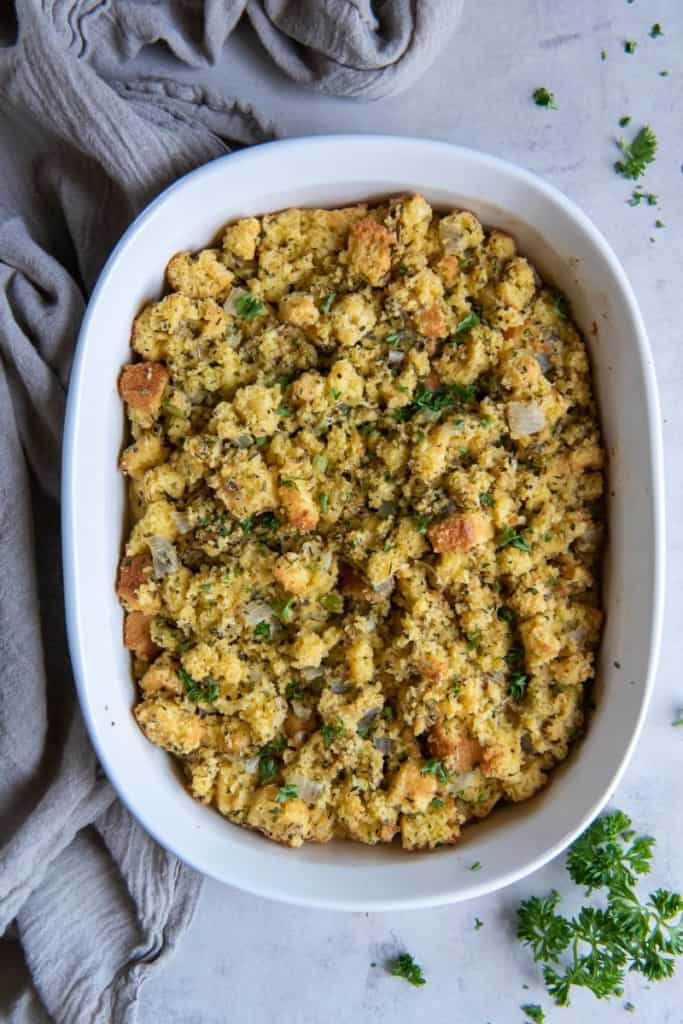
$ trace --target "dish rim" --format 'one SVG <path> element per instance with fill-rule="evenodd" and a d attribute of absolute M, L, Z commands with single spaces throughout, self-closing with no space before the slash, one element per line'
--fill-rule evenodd
<path fill-rule="evenodd" d="M 409 136 L 343 133 L 294 138 L 269 142 L 224 155 L 194 169 L 165 188 L 128 226 L 103 266 L 90 297 L 77 338 L 68 389 L 62 453 L 61 524 L 64 589 L 68 644 L 78 698 L 91 742 L 108 779 L 124 805 L 158 843 L 194 869 L 217 880 L 262 897 L 299 906 L 352 911 L 404 910 L 446 905 L 494 892 L 532 874 L 560 854 L 604 808 L 624 775 L 641 734 L 653 690 L 660 650 L 663 624 L 665 577 L 665 515 L 663 451 L 660 406 L 652 353 L 640 309 L 623 266 L 601 232 L 573 200 L 534 173 L 500 157 L 471 148 L 437 140 Z M 197 857 L 181 851 L 151 823 L 146 812 L 140 810 L 119 784 L 115 757 L 110 757 L 101 741 L 89 703 L 86 670 L 80 644 L 79 615 L 79 587 L 75 572 L 74 469 L 77 448 L 79 404 L 83 401 L 81 377 L 88 333 L 100 295 L 106 288 L 114 268 L 124 257 L 134 238 L 170 196 L 183 189 L 188 182 L 215 173 L 215 164 L 226 161 L 248 165 L 265 150 L 304 150 L 315 143 L 343 145 L 417 145 L 431 151 L 435 158 L 444 150 L 480 163 L 531 186 L 559 206 L 588 234 L 618 282 L 634 326 L 633 333 L 644 386 L 652 483 L 651 501 L 654 524 L 651 608 L 649 634 L 648 669 L 635 725 L 615 773 L 578 824 L 567 830 L 556 842 L 520 867 L 498 875 L 495 879 L 468 886 L 465 893 L 456 888 L 429 896 L 423 896 L 354 900 L 292 894 L 281 884 L 259 884 L 243 881 L 229 882 L 197 863 Z"/>

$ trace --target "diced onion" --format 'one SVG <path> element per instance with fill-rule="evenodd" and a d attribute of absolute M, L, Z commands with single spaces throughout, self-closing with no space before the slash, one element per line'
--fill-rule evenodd
<path fill-rule="evenodd" d="M 348 691 L 350 687 L 348 683 L 342 680 L 334 680 L 330 686 L 331 691 L 336 694 L 342 694 Z"/>
<path fill-rule="evenodd" d="M 388 736 L 380 736 L 373 738 L 372 743 L 375 749 L 384 755 L 388 755 L 392 751 L 393 742 Z"/>
<path fill-rule="evenodd" d="M 255 774 L 258 770 L 259 762 L 260 758 L 257 754 L 256 756 L 250 758 L 243 762 L 243 766 L 246 772 L 250 774 Z"/>
<path fill-rule="evenodd" d="M 550 370 L 552 365 L 550 360 L 550 356 L 545 352 L 541 351 L 534 354 L 541 370 L 545 375 Z"/>
<path fill-rule="evenodd" d="M 323 675 L 324 670 L 322 666 L 311 666 L 300 669 L 301 676 L 307 681 L 311 681 Z"/>
<path fill-rule="evenodd" d="M 367 729 L 378 716 L 382 708 L 378 707 L 377 708 L 371 709 L 362 716 L 358 723 L 358 729 Z"/>
<path fill-rule="evenodd" d="M 546 426 L 546 420 L 544 412 L 538 404 L 533 402 L 525 403 L 512 401 L 507 405 L 507 416 L 510 429 L 513 436 L 529 436 L 541 432 Z"/>
<path fill-rule="evenodd" d="M 324 784 L 307 778 L 303 776 L 294 774 L 287 777 L 288 784 L 296 785 L 297 791 L 297 795 L 307 803 L 314 803 L 320 796 L 324 789 Z"/>
<path fill-rule="evenodd" d="M 192 530 L 192 525 L 186 513 L 175 510 L 172 513 L 172 518 L 175 525 L 181 535 L 186 534 Z"/>
<path fill-rule="evenodd" d="M 388 353 L 387 358 L 387 362 L 392 365 L 399 365 L 404 361 L 405 357 L 405 353 L 399 350 L 391 349 Z"/>
<path fill-rule="evenodd" d="M 161 580 L 167 575 L 174 572 L 179 568 L 180 564 L 176 549 L 172 543 L 166 539 L 158 536 L 152 536 L 148 542 L 152 558 L 154 578 L 157 580 Z"/>
<path fill-rule="evenodd" d="M 245 605 L 244 610 L 244 618 L 248 626 L 255 626 L 264 621 L 273 626 L 277 621 L 277 617 L 270 605 L 263 601 L 258 601 L 254 600 Z"/>

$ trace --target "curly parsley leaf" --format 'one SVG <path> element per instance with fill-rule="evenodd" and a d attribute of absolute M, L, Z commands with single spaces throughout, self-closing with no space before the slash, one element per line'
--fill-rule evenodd
<path fill-rule="evenodd" d="M 528 684 L 528 676 L 521 673 L 512 673 L 508 680 L 508 695 L 516 701 L 521 701 L 525 695 Z"/>
<path fill-rule="evenodd" d="M 403 978 L 411 984 L 415 986 L 423 986 L 426 982 L 421 966 L 417 964 L 411 955 L 407 953 L 403 953 L 393 960 L 389 962 L 388 966 L 389 972 L 392 976 Z"/>
<path fill-rule="evenodd" d="M 343 736 L 345 730 L 342 722 L 339 721 L 334 724 L 324 724 L 320 730 L 323 739 L 324 747 L 329 748 L 336 737 Z"/>
<path fill-rule="evenodd" d="M 533 98 L 536 105 L 542 107 L 550 109 L 558 109 L 555 100 L 554 94 L 545 87 L 537 87 L 533 93 Z"/>
<path fill-rule="evenodd" d="M 623 160 L 617 161 L 614 165 L 616 171 L 624 177 L 631 180 L 636 180 L 643 175 L 648 165 L 654 161 L 657 148 L 657 139 L 651 127 L 645 125 L 636 135 L 630 144 L 621 137 L 617 143 L 623 155 Z"/>
<path fill-rule="evenodd" d="M 521 534 L 511 527 L 504 527 L 499 533 L 496 540 L 496 550 L 501 550 L 507 547 L 512 547 L 522 551 L 531 552 L 531 547 L 524 539 Z"/>
<path fill-rule="evenodd" d="M 545 1014 L 542 1008 L 539 1004 L 526 1004 L 519 1007 L 522 1011 L 533 1024 L 542 1024 L 545 1020 Z"/>
<path fill-rule="evenodd" d="M 574 918 L 566 918 L 556 912 L 561 898 L 555 890 L 546 898 L 532 897 L 521 904 L 518 911 L 518 938 L 531 948 L 534 958 L 541 966 L 547 990 L 558 1005 L 569 1005 L 572 986 L 585 987 L 599 999 L 622 994 L 625 972 L 638 971 L 651 981 L 669 978 L 675 973 L 675 957 L 683 955 L 683 896 L 670 890 L 656 889 L 643 903 L 636 892 L 637 879 L 650 871 L 654 842 L 653 838 L 635 833 L 627 815 L 617 811 L 595 821 L 572 846 L 567 857 L 567 870 L 574 883 L 586 887 L 586 896 L 596 889 L 606 889 L 606 906 L 584 905 Z"/>

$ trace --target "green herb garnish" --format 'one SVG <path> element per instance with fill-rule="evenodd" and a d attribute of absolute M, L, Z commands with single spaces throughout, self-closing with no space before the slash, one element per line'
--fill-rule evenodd
<path fill-rule="evenodd" d="M 544 87 L 537 87 L 533 93 L 533 98 L 536 105 L 550 109 L 558 109 L 555 101 L 554 94 Z"/>
<path fill-rule="evenodd" d="M 270 623 L 264 620 L 259 622 L 254 629 L 254 636 L 268 640 L 271 640 L 271 627 Z"/>
<path fill-rule="evenodd" d="M 339 593 L 333 591 L 321 597 L 321 605 L 328 611 L 335 614 L 339 614 L 343 611 L 344 605 L 343 598 Z"/>
<path fill-rule="evenodd" d="M 276 758 L 270 755 L 264 755 L 259 758 L 258 767 L 259 785 L 265 785 L 273 781 L 276 777 L 279 771 L 279 763 Z"/>
<path fill-rule="evenodd" d="M 507 547 L 512 547 L 522 551 L 531 552 L 531 547 L 524 539 L 521 534 L 511 527 L 505 527 L 500 531 L 496 540 L 496 550 L 501 550 Z"/>
<path fill-rule="evenodd" d="M 570 308 L 569 303 L 565 296 L 561 292 L 556 292 L 553 298 L 554 311 L 559 318 L 563 320 L 568 320 L 570 313 Z"/>
<path fill-rule="evenodd" d="M 660 888 L 651 893 L 643 903 L 636 892 L 638 877 L 650 871 L 655 840 L 650 837 L 636 834 L 629 817 L 618 810 L 595 821 L 572 846 L 567 856 L 566 865 L 570 878 L 589 895 L 594 890 L 606 890 L 606 906 L 584 905 L 575 917 L 568 918 L 556 913 L 561 897 L 554 889 L 546 898 L 533 897 L 523 902 L 518 909 L 518 938 L 531 948 L 535 961 L 542 965 L 544 979 L 548 992 L 559 1006 L 569 1005 L 572 986 L 586 987 L 599 999 L 622 994 L 625 973 L 636 971 L 653 981 L 672 977 L 675 971 L 675 958 L 683 954 L 683 896 Z"/>
<path fill-rule="evenodd" d="M 288 799 L 292 799 L 297 798 L 298 794 L 297 786 L 293 784 L 288 784 L 280 787 L 275 799 L 277 803 L 282 804 Z"/>
<path fill-rule="evenodd" d="M 525 1004 L 520 1007 L 522 1011 L 526 1014 L 527 1018 L 535 1024 L 542 1024 L 545 1020 L 545 1014 L 542 1008 L 539 1004 Z"/>
<path fill-rule="evenodd" d="M 388 963 L 389 973 L 393 976 L 403 978 L 411 984 L 415 986 L 421 986 L 425 984 L 426 980 L 423 974 L 422 968 L 416 963 L 411 955 L 407 953 L 404 953 Z"/>
<path fill-rule="evenodd" d="M 480 862 L 476 861 L 470 866 L 469 870 L 473 872 L 476 872 L 480 870 L 482 866 Z"/>
<path fill-rule="evenodd" d="M 285 691 L 285 695 L 288 700 L 300 699 L 304 694 L 304 689 L 297 681 L 293 680 L 288 683 Z"/>
<path fill-rule="evenodd" d="M 619 119 L 619 125 L 623 127 L 627 126 L 631 121 L 632 120 L 630 116 L 624 116 Z"/>
<path fill-rule="evenodd" d="M 656 194 L 644 192 L 637 190 L 633 190 L 632 194 L 628 201 L 629 205 L 634 207 L 640 205 L 642 200 L 646 200 L 647 204 L 651 206 L 656 205 L 658 198 Z"/>
<path fill-rule="evenodd" d="M 329 314 L 333 304 L 336 298 L 337 293 L 333 292 L 327 296 L 322 305 L 322 310 L 325 315 Z"/>
<path fill-rule="evenodd" d="M 424 535 L 431 521 L 431 516 L 421 516 L 416 519 L 415 523 L 418 533 Z"/>
<path fill-rule="evenodd" d="M 288 417 L 292 414 L 292 410 L 288 407 L 284 406 L 280 406 L 275 410 L 277 415 L 283 417 Z"/>
<path fill-rule="evenodd" d="M 327 514 L 329 507 L 329 497 L 326 493 L 322 493 L 324 494 L 319 495 L 319 506 L 321 511 L 323 515 Z"/>
<path fill-rule="evenodd" d="M 474 923 L 475 930 L 479 930 L 484 926 L 484 922 L 482 921 L 477 917 L 475 917 L 475 925 Z"/>
<path fill-rule="evenodd" d="M 432 758 L 425 763 L 420 770 L 420 774 L 427 774 L 435 776 L 439 782 L 444 784 L 448 782 L 449 778 L 449 774 L 440 759 Z"/>
<path fill-rule="evenodd" d="M 457 323 L 452 337 L 457 338 L 461 337 L 469 333 L 475 326 L 479 325 L 481 321 L 479 315 L 473 310 Z"/>
<path fill-rule="evenodd" d="M 622 137 L 617 143 L 623 155 L 623 160 L 617 161 L 614 165 L 616 171 L 627 179 L 636 180 L 644 173 L 647 166 L 654 161 L 657 148 L 657 139 L 652 129 L 648 126 L 643 126 L 636 135 L 631 143 L 627 143 Z"/>
<path fill-rule="evenodd" d="M 402 329 L 394 332 L 391 332 L 385 336 L 384 340 L 389 344 L 395 343 L 401 339 L 403 333 Z"/>
<path fill-rule="evenodd" d="M 509 676 L 508 683 L 508 695 L 516 701 L 521 701 L 525 694 L 528 684 L 528 676 L 521 673 L 514 673 Z"/>
<path fill-rule="evenodd" d="M 245 294 L 236 298 L 234 302 L 234 307 L 238 315 L 242 318 L 248 320 L 252 320 L 259 315 L 265 310 L 265 304 L 258 298 L 250 294 Z"/>
<path fill-rule="evenodd" d="M 479 502 L 482 507 L 489 508 L 493 506 L 494 502 L 493 496 L 489 492 L 484 492 L 479 495 Z"/>
<path fill-rule="evenodd" d="M 628 54 L 634 54 L 638 43 L 634 40 L 626 40 L 624 44 L 624 52 Z"/>
<path fill-rule="evenodd" d="M 335 738 L 343 735 L 345 732 L 343 722 L 339 721 L 334 724 L 324 724 L 320 730 L 325 748 L 329 748 L 333 742 Z"/>
<path fill-rule="evenodd" d="M 662 36 L 663 32 L 660 23 L 654 23 L 649 33 L 650 37 L 654 39 Z"/>
<path fill-rule="evenodd" d="M 186 670 L 181 667 L 178 673 L 184 688 L 187 698 L 195 703 L 211 703 L 215 701 L 218 696 L 219 690 L 217 683 L 209 677 L 202 683 L 195 681 Z"/>
<path fill-rule="evenodd" d="M 275 601 L 272 605 L 273 611 L 277 614 L 281 621 L 285 623 L 291 621 L 293 613 L 293 608 L 295 601 L 295 597 L 291 597 L 285 600 Z"/>

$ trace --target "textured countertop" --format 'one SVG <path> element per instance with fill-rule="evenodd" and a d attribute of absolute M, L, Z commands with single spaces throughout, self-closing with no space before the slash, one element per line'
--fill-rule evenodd
<path fill-rule="evenodd" d="M 149 52 L 124 71 L 163 71 L 237 95 L 273 120 L 283 136 L 349 131 L 395 133 L 444 139 L 500 155 L 545 177 L 579 204 L 605 234 L 626 268 L 640 303 L 655 354 L 663 410 L 668 514 L 668 588 L 663 645 L 657 685 L 640 745 L 613 802 L 631 815 L 639 828 L 657 836 L 654 883 L 683 887 L 681 770 L 683 766 L 683 730 L 670 726 L 683 706 L 682 658 L 683 556 L 681 505 L 683 477 L 683 342 L 681 327 L 681 286 L 683 282 L 683 6 L 679 0 L 660 0 L 655 6 L 642 0 L 577 0 L 572 4 L 537 0 L 469 0 L 458 32 L 431 70 L 407 94 L 375 103 L 339 100 L 311 93 L 284 79 L 267 61 L 248 29 L 240 30 L 225 50 L 220 68 L 198 73 L 183 71 L 171 57 Z M 464 904 L 433 910 L 380 914 L 317 912 L 270 903 L 207 880 L 195 920 L 174 961 L 143 990 L 141 1021 L 186 1024 L 321 1024 L 443 1022 L 458 1024 L 516 1024 L 525 1020 L 519 1004 L 541 1002 L 550 1022 L 683 1022 L 683 969 L 674 981 L 652 985 L 631 978 L 623 998 L 601 1003 L 581 992 L 569 1010 L 553 1009 L 529 955 L 514 938 L 514 910 L 523 897 L 566 885 L 561 860 L 498 894 Z M 632 128 L 651 123 L 661 142 L 657 160 L 645 179 L 647 189 L 659 194 L 660 206 L 629 208 L 630 185 L 612 171 L 619 117 L 632 115 Z M 370 965 L 405 947 L 423 966 L 429 984 L 418 990 Z M 533 105 L 530 92 L 541 84 L 554 91 L 559 110 L 550 112 Z M 664 35 L 654 40 L 647 35 L 654 20 L 661 23 Z M 627 37 L 639 41 L 634 55 L 623 52 Z M 636 1005 L 634 1015 L 625 1010 L 627 1000 Z M 667 226 L 654 228 L 657 217 Z"/>

